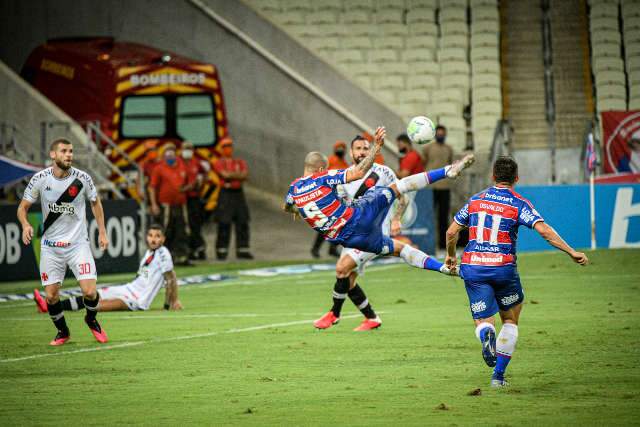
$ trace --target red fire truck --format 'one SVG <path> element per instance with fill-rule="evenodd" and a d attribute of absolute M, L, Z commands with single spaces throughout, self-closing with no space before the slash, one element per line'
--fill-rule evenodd
<path fill-rule="evenodd" d="M 116 41 L 109 37 L 75 38 L 53 39 L 33 50 L 20 73 L 24 78 L 79 123 L 97 122 L 101 129 L 119 148 L 114 150 L 101 146 L 109 157 L 122 171 L 132 167 L 131 160 L 140 164 L 146 160 L 149 146 L 157 146 L 161 153 L 163 145 L 172 142 L 179 148 L 183 141 L 191 141 L 196 148 L 195 155 L 209 163 L 217 158 L 216 146 L 219 140 L 228 135 L 227 121 L 220 79 L 215 66 L 140 44 Z M 219 191 L 218 177 L 211 171 L 201 192 L 207 211 L 215 208 Z M 115 175 L 111 178 L 116 182 L 123 179 Z"/>

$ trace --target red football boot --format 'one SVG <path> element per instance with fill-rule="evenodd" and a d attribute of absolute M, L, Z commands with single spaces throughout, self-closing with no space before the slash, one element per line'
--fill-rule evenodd
<path fill-rule="evenodd" d="M 97 341 L 101 343 L 105 343 L 108 342 L 108 338 L 106 332 L 102 329 L 100 325 L 96 319 L 90 320 L 89 321 L 85 315 L 85 322 L 91 331 Z"/>
<path fill-rule="evenodd" d="M 64 334 L 60 331 L 59 330 L 56 336 L 49 344 L 49 345 L 54 346 L 60 346 L 64 344 L 70 340 L 70 335 L 68 332 Z"/>
<path fill-rule="evenodd" d="M 37 289 L 34 289 L 34 300 L 36 304 L 37 308 L 40 313 L 47 313 L 48 311 L 47 303 L 46 302 Z"/>
<path fill-rule="evenodd" d="M 365 318 L 365 319 L 358 327 L 353 330 L 355 331 L 367 331 L 379 328 L 380 327 L 382 323 L 380 318 L 376 316 L 376 318 L 372 319 Z"/>
<path fill-rule="evenodd" d="M 326 329 L 338 323 L 340 319 L 334 315 L 335 314 L 331 311 L 327 313 L 319 319 L 314 322 L 314 326 L 318 329 Z"/>

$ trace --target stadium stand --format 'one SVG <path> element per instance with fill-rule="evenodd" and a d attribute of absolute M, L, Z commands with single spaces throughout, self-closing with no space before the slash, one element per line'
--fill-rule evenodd
<path fill-rule="evenodd" d="M 499 14 L 496 0 L 366 0 L 344 1 L 246 0 L 249 4 L 308 48 L 337 68 L 348 78 L 361 86 L 405 119 L 423 113 L 448 126 L 448 140 L 455 149 L 461 150 L 466 147 L 469 124 L 463 113 L 473 102 L 471 129 L 483 136 L 481 149 L 488 149 L 496 124 L 502 113 L 502 102 L 499 57 Z"/>

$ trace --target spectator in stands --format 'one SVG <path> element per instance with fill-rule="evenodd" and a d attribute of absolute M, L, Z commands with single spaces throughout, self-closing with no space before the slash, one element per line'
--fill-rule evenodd
<path fill-rule="evenodd" d="M 219 141 L 218 150 L 222 156 L 214 164 L 214 169 L 221 179 L 221 189 L 215 214 L 215 218 L 218 223 L 218 234 L 216 244 L 216 259 L 223 260 L 227 258 L 231 235 L 231 224 L 235 223 L 236 245 L 236 256 L 240 259 L 253 259 L 249 245 L 249 210 L 241 187 L 248 177 L 248 170 L 246 162 L 242 159 L 233 157 L 233 150 L 232 141 L 228 136 Z"/>
<path fill-rule="evenodd" d="M 449 216 L 451 195 L 450 194 L 450 187 L 449 180 L 442 180 L 431 185 L 430 187 L 433 191 L 434 211 L 434 218 L 436 218 L 438 234 L 438 247 L 443 250 L 446 249 L 446 232 L 450 220 Z M 436 130 L 435 141 L 426 145 L 423 150 L 423 156 L 425 164 L 425 169 L 429 170 L 443 167 L 453 162 L 453 150 L 450 145 L 446 144 L 447 129 L 442 125 L 437 125 Z"/>
<path fill-rule="evenodd" d="M 149 190 L 150 194 L 151 212 L 155 217 L 157 222 L 161 223 L 165 229 L 166 244 L 179 265 L 189 265 L 188 254 L 188 236 L 190 232 L 188 222 L 186 190 L 187 178 L 187 172 L 182 160 L 176 157 L 176 146 L 171 143 L 164 146 L 163 161 L 153 168 Z"/>
<path fill-rule="evenodd" d="M 402 156 L 400 160 L 399 171 L 398 169 L 397 176 L 399 179 L 425 171 L 422 159 L 417 151 L 413 149 L 411 141 L 408 136 L 409 135 L 403 133 L 397 136 L 396 143 L 399 151 Z"/>
<path fill-rule="evenodd" d="M 187 206 L 189 227 L 191 232 L 189 240 L 189 258 L 202 260 L 206 259 L 206 245 L 202 235 L 202 225 L 204 217 L 204 209 L 202 201 L 200 198 L 200 191 L 205 176 L 208 171 L 205 167 L 209 165 L 201 161 L 198 157 L 194 155 L 194 147 L 192 143 L 188 141 L 184 141 L 182 145 L 181 156 L 185 166 L 187 175 L 186 193 L 187 199 Z"/>

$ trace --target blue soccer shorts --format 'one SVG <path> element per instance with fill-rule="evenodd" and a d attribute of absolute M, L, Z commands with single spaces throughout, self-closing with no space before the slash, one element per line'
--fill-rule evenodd
<path fill-rule="evenodd" d="M 382 225 L 395 199 L 395 195 L 394 191 L 387 187 L 373 187 L 367 191 L 364 195 L 354 202 L 353 207 L 359 211 L 359 215 L 353 215 L 358 221 L 349 221 L 344 230 L 349 232 L 348 237 L 340 242 L 343 246 L 377 254 L 390 254 L 393 250 L 393 240 L 388 236 L 384 235 Z"/>
<path fill-rule="evenodd" d="M 468 296 L 472 318 L 477 319 L 488 318 L 494 315 L 499 311 L 506 311 L 519 304 L 524 301 L 524 294 L 518 274 L 516 270 L 513 274 L 503 275 L 497 273 L 495 278 L 475 278 L 471 280 L 466 276 L 464 281 L 466 291 Z"/>

